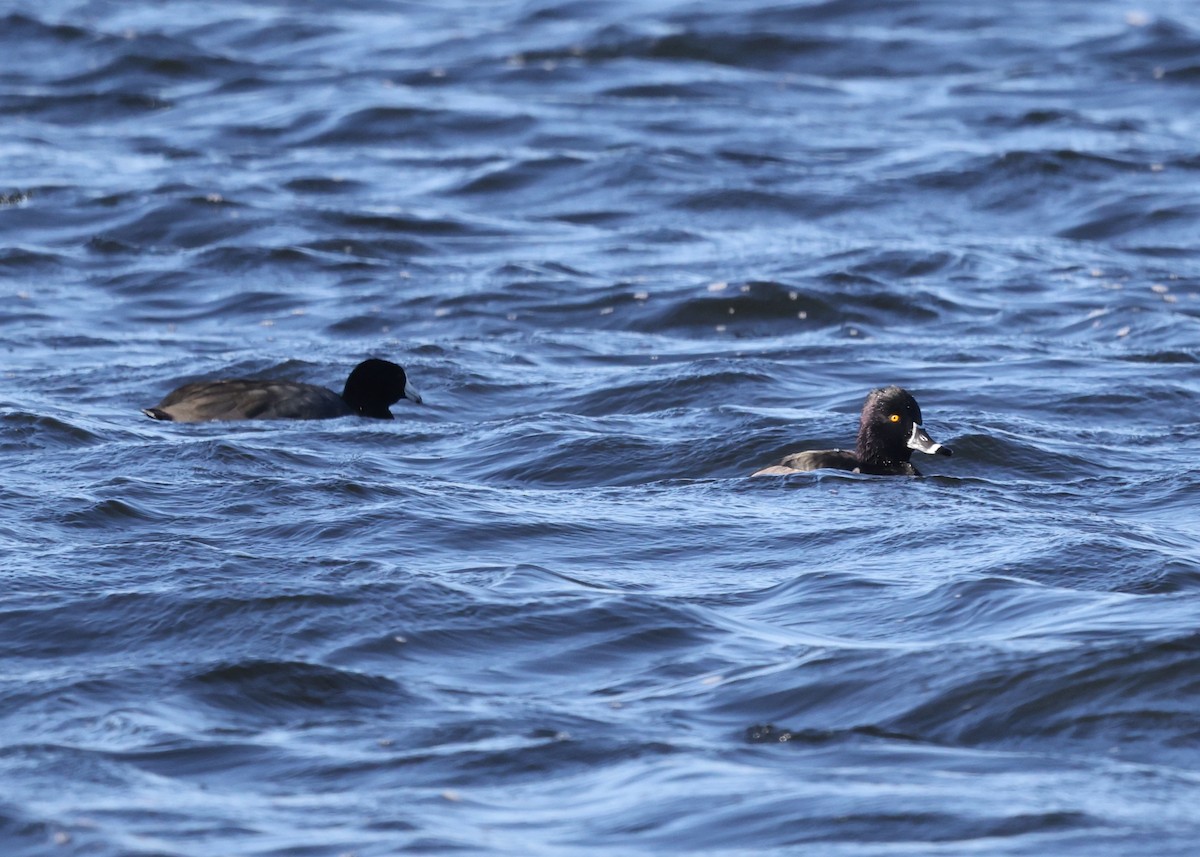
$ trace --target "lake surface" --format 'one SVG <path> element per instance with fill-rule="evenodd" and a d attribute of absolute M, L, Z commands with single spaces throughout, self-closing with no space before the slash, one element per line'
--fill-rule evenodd
<path fill-rule="evenodd" d="M 0 853 L 24 855 L 660 855 L 664 854 L 1193 856 L 1200 833 L 1200 8 L 1191 0 L 704 2 L 149 2 L 14 0 L 0 12 L 0 468 Z M 368 354 L 402 362 L 426 403 L 399 402 L 395 420 L 163 424 L 138 413 L 187 380 L 274 376 L 335 387 Z M 925 479 L 867 477 L 829 471 L 751 480 L 747 474 L 799 449 L 852 445 L 863 397 L 886 383 L 910 388 L 952 458 L 917 456 Z"/>

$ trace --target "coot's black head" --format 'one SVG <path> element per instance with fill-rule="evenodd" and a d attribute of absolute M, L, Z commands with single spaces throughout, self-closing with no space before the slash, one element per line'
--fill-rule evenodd
<path fill-rule="evenodd" d="M 951 449 L 934 441 L 923 428 L 920 407 L 912 395 L 900 387 L 890 386 L 872 391 L 867 398 L 862 411 L 857 442 L 857 456 L 864 472 L 871 470 L 887 472 L 909 461 L 913 449 L 929 454 L 952 455 Z"/>
<path fill-rule="evenodd" d="M 372 358 L 361 362 L 351 373 L 346 382 L 342 397 L 351 408 L 364 417 L 383 419 L 393 419 L 389 407 L 404 397 L 421 404 L 421 397 L 408 381 L 404 369 L 397 364 L 382 359 Z"/>

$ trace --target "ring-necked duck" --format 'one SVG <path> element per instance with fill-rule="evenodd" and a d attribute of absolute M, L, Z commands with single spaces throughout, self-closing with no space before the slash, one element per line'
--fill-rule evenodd
<path fill-rule="evenodd" d="M 874 390 L 869 394 L 863 406 L 855 452 L 839 449 L 806 451 L 788 455 L 778 464 L 757 471 L 751 476 L 782 475 L 825 468 L 847 470 L 862 474 L 921 476 L 920 472 L 910 462 L 912 451 L 917 450 L 929 454 L 953 455 L 951 449 L 934 441 L 924 429 L 919 405 L 911 394 L 896 385 Z"/>
<path fill-rule="evenodd" d="M 153 419 L 183 422 L 259 419 L 324 419 L 352 415 L 389 420 L 394 418 L 388 407 L 404 397 L 420 404 L 421 397 L 409 382 L 403 367 L 389 361 L 373 358 L 361 362 L 350 374 L 341 395 L 321 386 L 289 381 L 241 379 L 198 382 L 185 385 L 173 391 L 157 405 L 142 411 Z"/>

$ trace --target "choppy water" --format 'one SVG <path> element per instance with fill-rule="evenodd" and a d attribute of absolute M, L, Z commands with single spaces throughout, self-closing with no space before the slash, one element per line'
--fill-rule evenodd
<path fill-rule="evenodd" d="M 15 0 L 0 15 L 0 334 L 5 356 L 0 393 L 0 849 L 5 855 L 778 854 L 1194 855 L 1200 832 L 1200 406 L 1200 10 L 1189 2 L 718 2 L 154 3 Z M 405 363 L 427 404 L 399 403 L 396 422 L 170 425 L 138 414 L 184 380 L 259 374 L 337 386 L 368 353 Z M 746 474 L 792 450 L 851 443 L 865 392 L 889 382 L 915 391 L 930 429 L 956 456 L 921 460 L 923 481 L 824 473 L 751 481 Z"/>

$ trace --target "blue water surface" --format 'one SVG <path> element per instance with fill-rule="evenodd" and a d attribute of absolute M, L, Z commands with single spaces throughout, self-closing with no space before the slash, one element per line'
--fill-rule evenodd
<path fill-rule="evenodd" d="M 1200 832 L 1200 7 L 1189 0 L 702 2 L 515 2 L 12 0 L 0 9 L 0 660 L 0 852 L 4 855 L 625 855 L 704 854 L 1193 856 Z M 139 413 L 180 383 L 213 377 L 279 377 L 335 387 L 368 354 L 404 363 L 426 403 L 398 402 L 395 420 L 164 424 Z M 829 472 L 750 480 L 748 474 L 797 449 L 852 445 L 865 393 L 888 383 L 914 391 L 931 434 L 956 454 L 919 460 L 923 480 Z"/>

